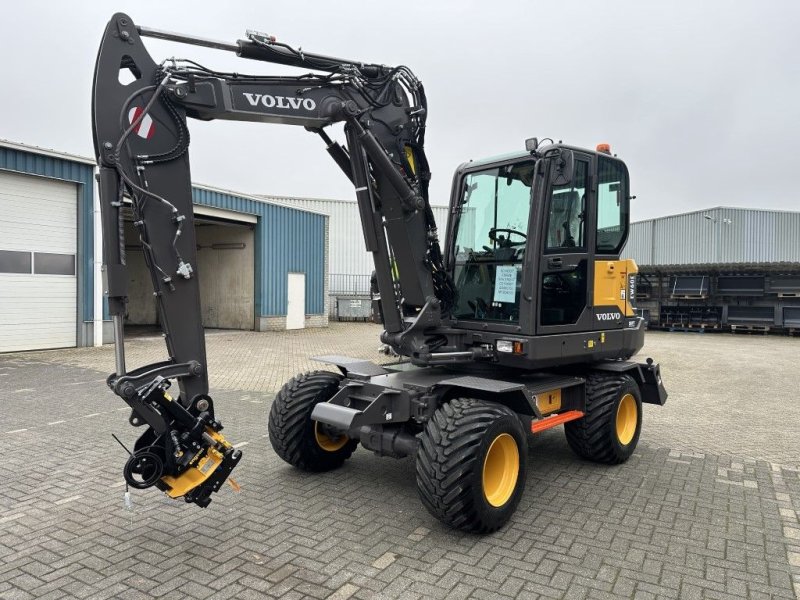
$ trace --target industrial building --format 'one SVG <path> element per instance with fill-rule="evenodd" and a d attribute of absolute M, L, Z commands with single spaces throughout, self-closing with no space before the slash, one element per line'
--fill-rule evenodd
<path fill-rule="evenodd" d="M 357 204 L 355 200 L 316 199 L 262 196 L 267 199 L 301 209 L 314 211 L 328 215 L 330 235 L 329 282 L 330 300 L 329 304 L 331 316 L 338 318 L 368 318 L 370 314 L 369 293 L 369 280 L 374 267 L 371 254 L 366 251 Z M 432 206 L 441 241 L 444 239 L 447 224 L 448 206 Z"/>
<path fill-rule="evenodd" d="M 800 332 L 800 212 L 719 207 L 633 223 L 623 256 L 635 259 L 640 268 L 636 304 L 651 328 L 750 331 L 789 333 Z"/>
<path fill-rule="evenodd" d="M 374 266 L 365 248 L 356 201 L 248 195 L 197 184 L 193 188 L 204 324 L 208 327 L 253 330 L 325 326 L 330 315 L 357 318 L 369 317 L 369 278 Z M 103 304 L 95 163 L 93 159 L 0 140 L 0 352 L 91 345 L 111 340 Z M 800 332 L 800 212 L 720 207 L 634 223 L 623 255 L 635 259 L 640 268 L 636 303 L 651 327 Z M 126 247 L 130 277 L 128 326 L 157 326 L 155 303 L 137 235 L 129 222 L 126 227 Z M 435 205 L 434 212 L 442 237 L 447 225 L 448 208 Z"/>
<path fill-rule="evenodd" d="M 8 141 L 0 141 L 0 352 L 93 345 L 110 341 L 110 329 L 103 301 L 98 198 L 95 183 L 95 160 Z M 202 281 L 203 322 L 207 327 L 258 330 L 327 326 L 328 216 L 317 212 L 285 206 L 265 199 L 196 184 L 192 189 L 197 230 L 198 273 Z M 130 277 L 127 325 L 157 326 L 155 302 L 137 235 L 129 222 L 126 226 L 126 250 Z"/>

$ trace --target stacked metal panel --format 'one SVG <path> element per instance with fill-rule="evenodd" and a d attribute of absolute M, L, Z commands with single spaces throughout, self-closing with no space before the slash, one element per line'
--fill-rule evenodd
<path fill-rule="evenodd" d="M 712 209 L 634 223 L 623 256 L 636 260 L 640 268 L 638 306 L 652 327 L 685 330 L 708 330 L 800 332 L 800 212 L 717 207 Z"/>

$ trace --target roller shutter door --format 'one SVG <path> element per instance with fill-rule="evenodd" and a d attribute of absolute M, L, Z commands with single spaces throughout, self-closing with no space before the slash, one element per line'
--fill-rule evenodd
<path fill-rule="evenodd" d="M 77 325 L 77 184 L 5 171 L 0 171 L 0 352 L 52 348 L 71 347 L 76 345 Z"/>

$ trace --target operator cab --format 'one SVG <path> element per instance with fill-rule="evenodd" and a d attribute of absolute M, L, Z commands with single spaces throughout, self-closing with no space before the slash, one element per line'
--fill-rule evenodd
<path fill-rule="evenodd" d="M 626 165 L 607 151 L 593 151 L 554 143 L 531 151 L 463 164 L 456 172 L 451 203 L 446 265 L 453 278 L 456 294 L 452 317 L 459 328 L 532 336 L 548 334 L 594 331 L 638 326 L 630 303 L 635 263 L 618 259 L 627 238 L 629 223 L 629 180 Z"/>

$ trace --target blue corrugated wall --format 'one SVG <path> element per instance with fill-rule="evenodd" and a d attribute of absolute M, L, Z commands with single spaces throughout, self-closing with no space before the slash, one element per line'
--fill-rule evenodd
<path fill-rule="evenodd" d="M 78 184 L 78 253 L 80 286 L 78 302 L 81 312 L 80 317 L 84 321 L 92 321 L 94 317 L 93 312 L 93 291 L 94 279 L 93 258 L 94 254 L 93 225 L 94 165 L 69 160 L 0 146 L 0 169 L 68 181 Z"/>
<path fill-rule="evenodd" d="M 257 316 L 276 316 L 287 315 L 287 288 L 288 272 L 306 273 L 306 314 L 324 314 L 325 246 L 325 236 L 326 216 L 272 204 L 219 191 L 193 187 L 192 192 L 195 204 L 255 215 L 259 219 L 255 231 L 255 311 Z"/>
<path fill-rule="evenodd" d="M 254 215 L 258 218 L 255 234 L 255 311 L 257 316 L 281 316 L 287 313 L 287 273 L 300 272 L 306 274 L 306 314 L 324 314 L 325 246 L 326 216 L 264 202 L 215 190 L 193 187 L 193 202 L 201 205 Z M 78 185 L 78 251 L 80 286 L 79 293 L 80 318 L 84 321 L 93 321 L 94 252 L 93 225 L 94 166 L 64 158 L 43 155 L 19 149 L 0 146 L 0 169 L 74 182 Z"/>

